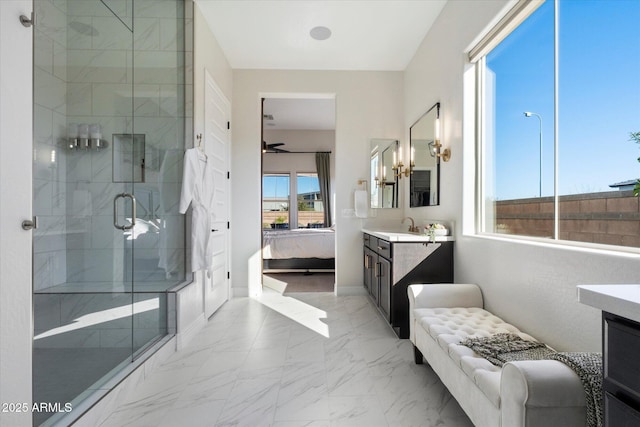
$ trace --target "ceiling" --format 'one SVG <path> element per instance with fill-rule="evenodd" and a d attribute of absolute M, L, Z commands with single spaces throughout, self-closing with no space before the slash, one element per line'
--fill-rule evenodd
<path fill-rule="evenodd" d="M 281 98 L 267 98 L 264 103 L 263 114 L 271 116 L 274 118 L 264 118 L 264 130 L 335 130 L 335 99 L 315 99 Z"/>
<path fill-rule="evenodd" d="M 232 68 L 239 69 L 341 70 L 376 70 L 401 71 L 405 69 L 431 26 L 444 6 L 447 0 L 322 0 L 273 1 L 267 0 L 196 0 L 203 14 Z M 329 39 L 320 41 L 310 38 L 310 30 L 317 26 L 324 26 L 330 29 L 332 34 Z"/>

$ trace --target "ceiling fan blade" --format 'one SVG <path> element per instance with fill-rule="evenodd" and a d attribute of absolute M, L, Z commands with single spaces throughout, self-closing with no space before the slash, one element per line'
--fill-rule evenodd
<path fill-rule="evenodd" d="M 277 148 L 277 147 L 285 145 L 285 143 L 275 143 L 269 144 L 265 141 L 263 141 L 262 146 L 264 152 L 275 153 L 287 153 L 290 151 L 281 148 Z"/>

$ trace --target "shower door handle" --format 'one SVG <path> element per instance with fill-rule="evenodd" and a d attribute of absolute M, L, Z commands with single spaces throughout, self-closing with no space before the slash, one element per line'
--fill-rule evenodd
<path fill-rule="evenodd" d="M 135 226 L 136 220 L 136 199 L 132 194 L 128 193 L 121 193 L 115 196 L 113 203 L 114 205 L 113 215 L 114 221 L 114 227 L 121 230 L 127 230 L 131 229 Z M 117 220 L 118 210 L 118 198 L 130 198 L 132 203 L 132 212 L 131 223 L 128 225 L 122 225 L 118 224 L 118 218 Z"/>

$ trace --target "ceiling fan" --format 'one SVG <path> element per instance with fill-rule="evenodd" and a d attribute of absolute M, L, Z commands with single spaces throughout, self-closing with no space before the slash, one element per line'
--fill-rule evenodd
<path fill-rule="evenodd" d="M 275 143 L 269 144 L 265 141 L 263 141 L 262 146 L 263 152 L 278 153 L 285 153 L 290 151 L 277 147 L 279 147 L 285 145 L 285 143 Z"/>

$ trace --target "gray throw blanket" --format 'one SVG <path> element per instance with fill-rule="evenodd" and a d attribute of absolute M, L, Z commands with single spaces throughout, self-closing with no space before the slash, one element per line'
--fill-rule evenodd
<path fill-rule="evenodd" d="M 469 338 L 460 342 L 460 344 L 468 347 L 495 365 L 500 366 L 507 362 L 522 360 L 540 360 L 547 359 L 560 361 L 570 367 L 579 377 L 585 391 L 587 406 L 587 427 L 601 427 L 603 423 L 602 374 L 602 353 L 559 353 L 552 350 L 542 343 L 525 340 L 514 334 L 508 333 L 501 333 L 487 337 Z"/>
<path fill-rule="evenodd" d="M 549 359 L 557 360 L 569 366 L 579 377 L 585 390 L 587 406 L 587 427 L 601 427 L 603 423 L 602 369 L 602 353 L 596 353 L 565 352 L 567 353 L 552 353 L 549 357 Z"/>
<path fill-rule="evenodd" d="M 467 346 L 496 366 L 501 366 L 506 362 L 522 360 L 537 360 L 546 359 L 553 350 L 549 349 L 545 344 L 538 342 L 525 340 L 514 334 L 510 333 L 500 333 L 487 337 L 469 338 L 460 342 L 460 345 Z"/>

